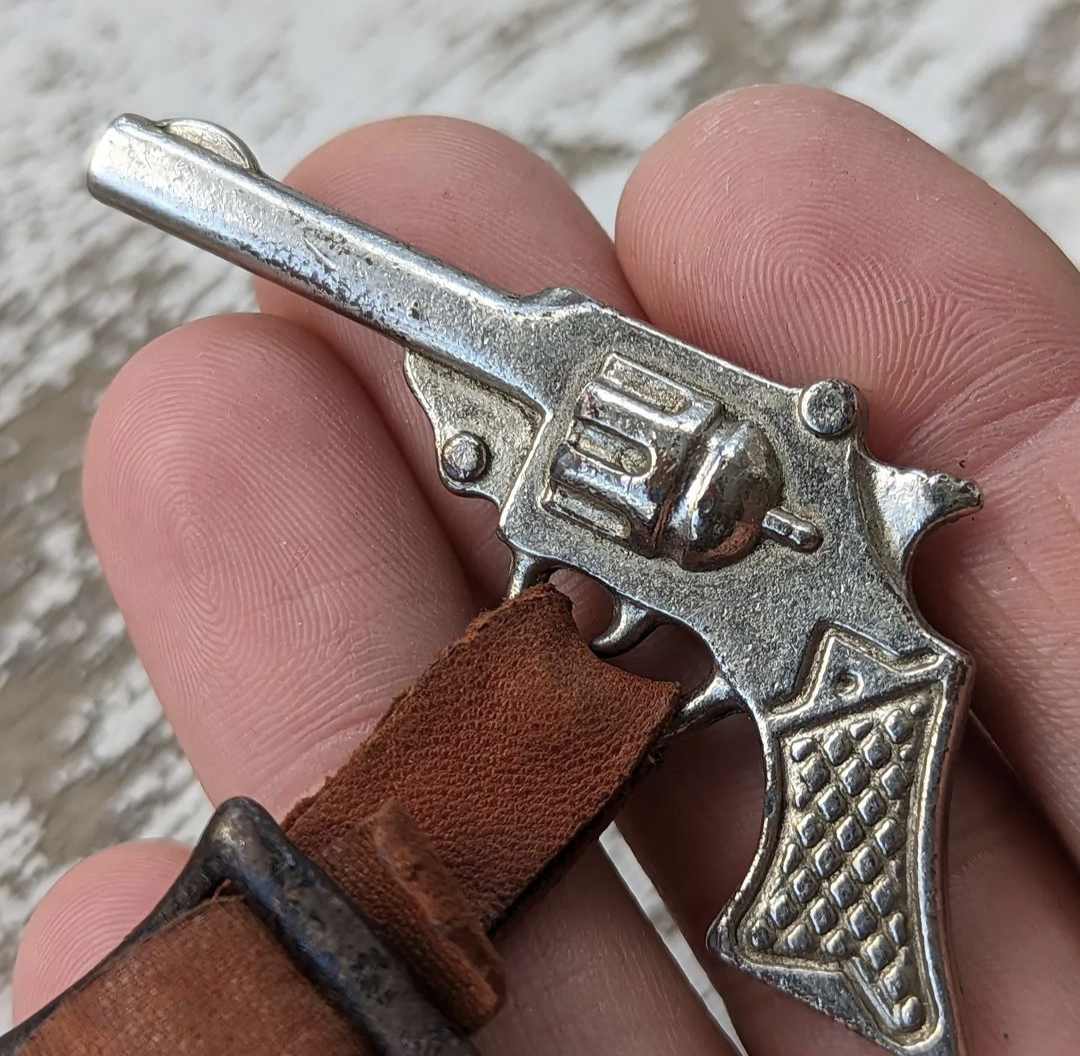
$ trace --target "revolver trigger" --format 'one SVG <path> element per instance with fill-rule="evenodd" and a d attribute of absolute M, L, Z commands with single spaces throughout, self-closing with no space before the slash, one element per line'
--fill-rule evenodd
<path fill-rule="evenodd" d="M 641 642 L 659 624 L 659 619 L 655 612 L 640 606 L 617 595 L 613 600 L 613 611 L 610 625 L 605 631 L 595 637 L 589 645 L 598 656 L 609 657 L 618 655 L 629 650 Z"/>
<path fill-rule="evenodd" d="M 715 666 L 713 671 L 701 685 L 687 693 L 679 705 L 667 738 L 671 739 L 681 734 L 711 725 L 733 714 L 743 706 L 741 700 L 730 683 Z"/>

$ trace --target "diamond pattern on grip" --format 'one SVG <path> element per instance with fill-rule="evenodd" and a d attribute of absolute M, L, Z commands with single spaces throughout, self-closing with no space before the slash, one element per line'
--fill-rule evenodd
<path fill-rule="evenodd" d="M 832 723 L 821 730 L 784 739 L 792 775 L 780 851 L 758 899 L 745 920 L 749 946 L 770 958 L 849 968 L 902 1030 L 915 1031 L 925 1023 L 926 1011 L 921 1000 L 918 968 L 909 941 L 911 911 L 906 878 L 911 793 L 929 712 L 927 701 L 919 697 L 909 704 L 886 706 L 871 714 Z"/>

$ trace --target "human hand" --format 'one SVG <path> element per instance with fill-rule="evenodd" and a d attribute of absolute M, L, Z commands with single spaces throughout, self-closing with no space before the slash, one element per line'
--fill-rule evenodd
<path fill-rule="evenodd" d="M 639 165 L 624 196 L 614 248 L 555 173 L 522 148 L 488 131 L 455 122 L 415 119 L 370 125 L 321 148 L 292 177 L 301 189 L 515 291 L 567 283 L 775 379 L 796 384 L 827 374 L 851 377 L 869 397 L 872 448 L 884 458 L 973 475 L 983 486 L 989 510 L 925 548 L 920 597 L 935 623 L 978 653 L 977 713 L 1008 763 L 973 729 L 958 767 L 950 891 L 961 1006 L 974 1054 L 1071 1051 L 1080 1015 L 1068 995 L 1080 968 L 1076 720 L 1070 713 L 1078 615 L 1069 575 L 1076 525 L 1075 405 L 1080 279 L 1036 228 L 984 185 L 876 114 L 820 91 L 748 89 L 708 104 L 680 123 Z M 502 587 L 506 557 L 493 535 L 494 510 L 445 493 L 435 473 L 427 426 L 398 373 L 399 353 L 381 338 L 271 286 L 259 288 L 265 315 L 202 320 L 159 339 L 123 369 L 102 404 L 87 448 L 86 510 L 108 579 L 163 704 L 212 799 L 251 794 L 279 815 L 343 761 L 379 712 Z M 725 1048 L 598 855 L 589 856 L 507 940 L 512 1001 L 481 1039 L 485 1052 L 725 1052 Z M 628 811 L 622 825 L 695 941 L 745 872 L 760 824 L 759 752 L 744 724 L 732 723 L 677 746 Z M 31 922 L 16 968 L 16 1014 L 25 1016 L 99 960 L 154 903 L 187 857 L 183 848 L 157 842 L 116 848 L 81 865 L 55 887 Z M 752 981 L 717 969 L 716 979 L 751 1053 L 873 1053 L 873 1046 Z"/>

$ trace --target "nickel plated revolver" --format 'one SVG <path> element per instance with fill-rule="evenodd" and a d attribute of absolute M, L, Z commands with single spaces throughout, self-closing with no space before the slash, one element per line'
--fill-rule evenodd
<path fill-rule="evenodd" d="M 432 422 L 442 478 L 454 492 L 485 497 L 499 506 L 498 533 L 512 551 L 511 596 L 563 567 L 587 574 L 611 593 L 612 625 L 592 643 L 598 654 L 614 655 L 633 647 L 661 622 L 680 624 L 700 637 L 712 659 L 712 675 L 685 692 L 672 735 L 744 709 L 758 726 L 766 771 L 763 830 L 750 873 L 709 930 L 708 947 L 731 963 L 826 1012 L 899 1056 L 961 1056 L 964 1050 L 952 1000 L 941 887 L 947 778 L 969 693 L 972 661 L 926 625 L 911 601 L 908 570 L 914 546 L 928 528 L 979 506 L 978 488 L 948 475 L 894 467 L 874 459 L 864 444 L 865 406 L 853 385 L 831 378 L 798 389 L 774 383 L 625 316 L 569 288 L 519 297 L 495 288 L 268 178 L 235 135 L 207 122 L 122 116 L 111 124 L 93 153 L 88 179 L 95 197 L 396 339 L 406 348 L 406 377 Z"/>

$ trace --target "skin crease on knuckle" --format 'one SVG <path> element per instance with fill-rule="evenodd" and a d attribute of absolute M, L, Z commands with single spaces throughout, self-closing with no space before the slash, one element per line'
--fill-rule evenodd
<path fill-rule="evenodd" d="M 876 115 L 826 94 L 795 89 L 756 89 L 726 97 L 691 115 L 647 156 L 631 179 L 619 217 L 618 254 L 629 288 L 597 239 L 579 240 L 570 262 L 551 250 L 551 278 L 522 269 L 501 280 L 513 288 L 534 288 L 573 274 L 572 284 L 589 286 L 577 268 L 604 275 L 591 292 L 633 309 L 635 293 L 654 324 L 780 379 L 797 383 L 829 372 L 851 375 L 871 396 L 874 449 L 885 456 L 900 452 L 919 464 L 965 457 L 976 474 L 1050 439 L 1080 374 L 1070 341 L 1080 312 L 1073 271 L 1028 222 L 974 179 Z M 965 833 L 952 892 L 962 905 L 965 1013 L 978 1029 L 977 1056 L 1019 1051 L 1073 1052 L 1068 1009 L 1040 1036 L 1037 1023 L 1052 1002 L 1033 999 L 1031 934 L 1005 932 L 1018 956 L 1002 965 L 979 939 L 986 911 L 1007 916 L 1011 886 L 1044 883 L 1047 897 L 1036 904 L 1042 954 L 1060 981 L 1078 977 L 1080 924 L 1059 904 L 1076 900 L 1076 877 L 1040 824 L 1025 824 L 1026 806 L 1017 813 L 1025 858 Z M 719 824 L 725 813 L 747 849 L 756 837 L 761 792 L 736 798 L 704 744 L 683 747 L 687 776 L 670 774 L 681 755 L 674 753 L 647 809 L 626 820 L 696 939 L 740 876 Z M 878 1050 L 757 984 L 725 973 L 719 976 L 735 1007 L 744 1009 L 755 1056 L 800 1050 L 867 1055 Z M 1005 712 L 1023 713 L 1002 693 L 998 740 L 1032 755 L 1013 763 L 1059 828 L 1063 828 L 1062 784 L 1076 755 L 1058 725 L 1014 739 Z M 968 646 L 971 627 L 994 645 L 1008 625 L 987 606 L 970 614 L 970 589 L 949 564 L 1001 576 L 987 555 L 1001 545 L 1000 526 L 976 538 L 972 556 L 958 543 L 943 547 L 942 623 Z M 357 374 L 380 351 L 352 330 L 304 318 Z M 520 216 L 516 247 L 537 229 L 570 230 L 581 221 L 553 183 L 543 224 Z M 431 464 L 420 416 L 406 417 L 410 433 L 400 431 L 390 403 L 382 412 L 399 450 Z M 441 524 L 464 524 L 457 499 L 433 499 L 421 485 Z M 412 173 L 423 160 L 422 138 L 403 134 L 405 142 L 388 149 L 410 157 Z M 446 256 L 468 257 L 479 244 L 466 234 L 450 234 Z M 730 771 L 741 781 L 758 751 L 746 738 Z M 1008 801 L 1018 797 L 1005 770 L 980 765 Z M 1057 744 L 1052 780 L 1039 779 L 1038 754 Z M 484 186 L 496 179 L 497 149 L 473 175 Z M 1019 1050 L 1002 1042 L 1001 1022 L 1020 1021 Z M 520 158 L 509 162 L 546 188 L 548 178 Z M 1037 627 L 1046 607 L 1032 602 L 1018 612 Z M 832 187 L 826 205 L 801 203 L 821 186 Z M 664 828 L 683 845 L 679 854 L 654 834 Z M 424 222 L 439 228 L 439 202 L 432 202 Z M 236 741 L 227 732 L 221 746 L 224 766 Z M 532 1020 L 533 1028 L 554 1014 L 549 1003 Z M 306 311 L 278 300 L 272 306 L 285 314 Z M 393 229 L 390 219 L 366 215 L 353 203 L 351 210 Z M 470 222 L 467 187 L 457 207 Z M 335 753 L 328 750 L 314 765 L 326 769 Z M 983 660 L 995 685 L 1009 683 Z M 291 735 L 285 718 L 279 734 L 285 745 Z M 610 1011 L 626 998 L 609 994 Z M 487 572 L 468 570 L 474 583 Z"/>

